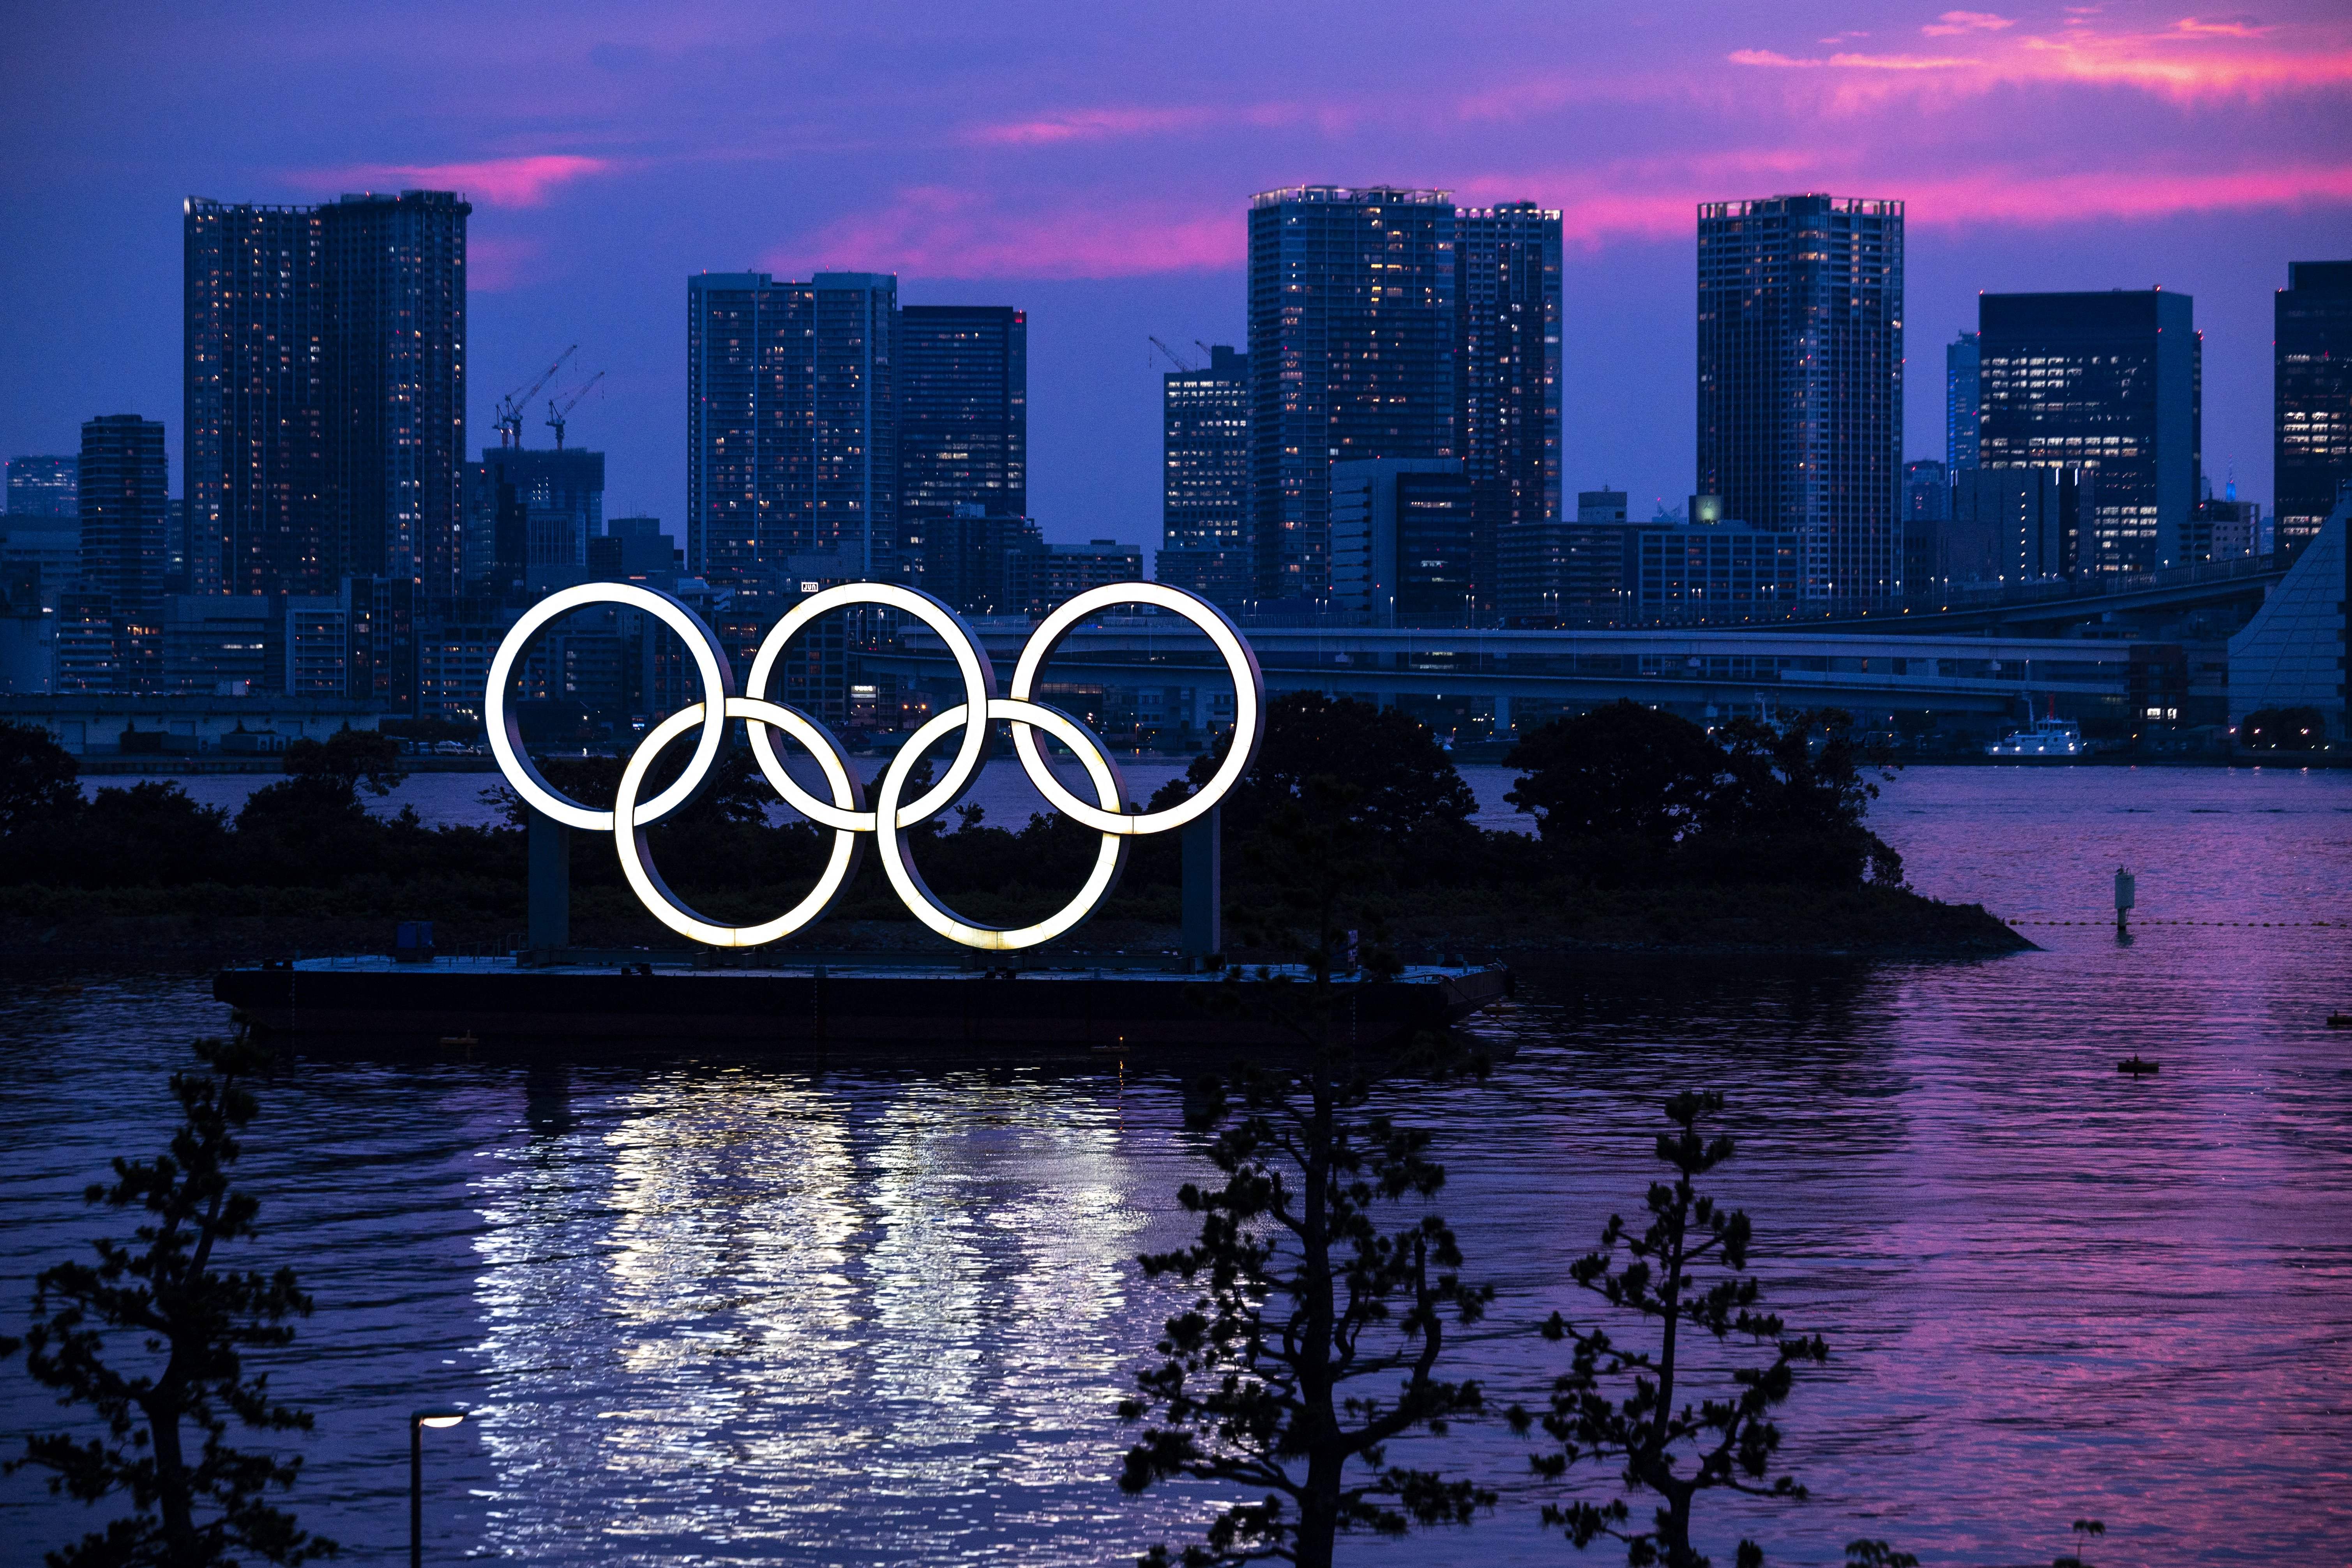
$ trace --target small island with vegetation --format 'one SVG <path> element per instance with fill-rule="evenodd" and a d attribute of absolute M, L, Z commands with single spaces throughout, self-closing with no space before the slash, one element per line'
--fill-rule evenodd
<path fill-rule="evenodd" d="M 1628 701 L 1554 721 L 1522 737 L 1506 760 L 1519 773 L 1508 800 L 1530 818 L 1534 833 L 1481 829 L 1472 793 L 1428 728 L 1400 711 L 1305 691 L 1274 700 L 1257 764 L 1223 805 L 1226 899 L 1244 958 L 1267 826 L 1285 812 L 1341 813 L 1380 844 L 1376 886 L 1362 890 L 1389 942 L 1405 957 L 1517 958 L 1580 951 L 1670 950 L 1937 957 L 2001 953 L 2032 945 L 1979 907 L 1940 904 L 1906 887 L 1901 858 L 1866 826 L 1883 768 L 1863 752 L 1843 712 L 1807 712 L 1772 726 L 1741 719 L 1713 731 Z M 370 812 L 403 776 L 391 739 L 353 731 L 288 748 L 285 778 L 257 790 L 235 815 L 197 803 L 168 779 L 82 791 L 73 759 L 42 730 L 0 724 L 0 951 L 10 968 L 188 967 L 291 954 L 383 951 L 397 920 L 433 920 L 444 952 L 520 946 L 527 887 L 522 806 L 504 791 L 502 824 L 429 827 L 410 812 Z M 695 802 L 647 834 L 664 877 L 715 918 L 749 921 L 789 905 L 814 879 L 831 836 L 787 816 L 739 743 Z M 1046 912 L 1083 879 L 1097 837 L 1059 815 L 1004 827 L 969 805 L 908 835 L 928 884 L 972 919 L 1002 922 Z M 1118 892 L 1070 942 L 1091 952 L 1173 950 L 1181 894 L 1180 846 L 1165 835 L 1134 844 Z M 573 940 L 601 947 L 675 946 L 625 889 L 612 847 L 592 834 L 572 837 Z M 870 858 L 830 919 L 779 950 L 925 948 L 936 941 L 908 917 Z M 610 804 L 622 762 L 589 756 L 543 764 L 551 781 L 583 802 Z M 1159 805 L 1192 792 L 1214 769 L 1213 754 L 1154 795 Z"/>

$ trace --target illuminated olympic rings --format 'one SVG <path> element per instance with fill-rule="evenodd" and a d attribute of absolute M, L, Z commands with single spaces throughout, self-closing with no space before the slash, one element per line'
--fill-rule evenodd
<path fill-rule="evenodd" d="M 824 917 L 856 874 L 866 833 L 875 835 L 887 879 L 917 919 L 941 936 L 971 948 L 1006 952 L 1046 942 L 1079 925 L 1114 888 L 1133 837 L 1181 828 L 1213 808 L 1254 762 L 1264 731 L 1264 681 L 1251 647 L 1213 605 L 1166 584 L 1135 582 L 1087 590 L 1056 608 L 1034 632 L 1019 656 L 1008 697 L 997 697 L 994 668 L 972 630 L 940 599 L 900 585 L 861 582 L 824 590 L 801 602 L 769 631 L 755 655 L 746 695 L 737 695 L 730 664 L 709 626 L 677 598 L 632 584 L 587 584 L 562 590 L 536 604 L 507 635 L 490 666 L 484 717 L 492 750 L 508 782 L 533 809 L 568 826 L 613 834 L 625 876 L 649 912 L 677 934 L 712 946 L 746 947 L 779 941 Z M 1121 776 L 1102 742 L 1076 718 L 1034 700 L 1042 671 L 1057 647 L 1081 622 L 1112 606 L 1150 605 L 1177 614 L 1208 637 L 1227 668 L 1234 691 L 1234 729 L 1228 753 L 1206 785 L 1179 805 L 1159 812 L 1129 813 Z M 684 643 L 699 673 L 705 699 L 667 716 L 646 736 L 625 763 L 613 810 L 597 811 L 562 795 L 539 773 L 525 750 L 509 694 L 518 662 L 533 637 L 562 614 L 597 603 L 615 605 L 655 616 Z M 1008 723 L 1024 772 L 1054 807 L 1103 837 L 1098 855 L 1078 895 L 1047 920 L 1010 930 L 965 921 L 940 903 L 924 884 L 901 835 L 955 803 L 980 775 L 997 721 Z M 745 721 L 761 773 L 795 811 L 835 837 L 814 890 L 781 917 L 751 926 L 726 926 L 694 912 L 670 891 L 648 855 L 644 830 L 689 803 L 710 778 L 730 720 Z M 899 748 L 878 782 L 873 808 L 836 738 L 813 717 L 764 697 L 788 644 L 820 616 L 853 605 L 877 605 L 920 622 L 941 639 L 960 675 L 964 701 L 929 719 Z M 1080 759 L 1095 800 L 1081 799 L 1052 772 L 1037 737 L 1044 731 Z M 962 734 L 944 777 L 911 802 L 905 798 L 926 752 L 961 727 Z M 648 800 L 639 798 L 661 752 L 691 732 L 696 747 L 680 776 Z M 824 777 L 825 796 L 814 795 L 789 773 L 773 741 L 779 730 L 811 754 Z"/>

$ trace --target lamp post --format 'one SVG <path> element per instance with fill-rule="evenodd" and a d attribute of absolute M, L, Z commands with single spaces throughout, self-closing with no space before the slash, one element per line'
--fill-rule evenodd
<path fill-rule="evenodd" d="M 415 1410 L 410 1416 L 411 1440 L 411 1568 L 422 1568 L 422 1432 L 425 1427 L 445 1428 L 458 1426 L 466 1417 L 466 1412 L 456 1407 L 438 1406 Z"/>

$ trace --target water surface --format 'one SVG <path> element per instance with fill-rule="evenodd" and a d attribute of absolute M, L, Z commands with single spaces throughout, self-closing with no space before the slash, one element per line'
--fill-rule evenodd
<path fill-rule="evenodd" d="M 1461 1361 L 1503 1398 L 1538 1397 L 1549 1352 L 1524 1326 L 1577 1300 L 1564 1273 L 1613 1210 L 1638 1207 L 1657 1101 L 1682 1086 L 1723 1088 L 1743 1145 L 1725 1186 L 1756 1218 L 1760 1271 L 1793 1326 L 1826 1334 L 1835 1355 L 1788 1407 L 1788 1456 L 1814 1497 L 1724 1522 L 1717 1561 L 1745 1527 L 1781 1563 L 1832 1563 L 1853 1535 L 1886 1536 L 1936 1563 L 2048 1563 L 2076 1516 L 2107 1521 L 2100 1563 L 2339 1562 L 2352 1519 L 2352 1039 L 2322 1021 L 2352 1000 L 2352 775 L 2263 770 L 1914 769 L 1889 788 L 1876 816 L 1923 889 L 2032 922 L 2043 952 L 1958 965 L 1584 959 L 1531 970 L 1519 1003 L 1480 1025 L 1517 1053 L 1486 1086 L 1402 1105 L 1437 1128 L 1471 1273 L 1501 1289 L 1494 1323 Z M 298 1506 L 361 1563 L 398 1561 L 405 1547 L 405 1411 L 446 1399 L 480 1419 L 427 1437 L 430 1552 L 548 1562 L 1053 1564 L 1115 1562 L 1202 1515 L 1199 1494 L 1125 1500 L 1112 1482 L 1125 1438 L 1110 1410 L 1171 1304 L 1130 1263 L 1186 1233 L 1171 1191 L 1203 1170 L 1170 1084 L 1147 1075 L 978 1068 L 962 1074 L 793 1073 L 703 1056 L 685 1038 L 667 1059 L 629 1069 L 304 1062 L 270 1086 L 243 1173 L 264 1200 L 262 1257 L 294 1261 L 320 1308 L 275 1373 L 279 1391 L 319 1413 Z M 199 977 L 146 976 L 11 994 L 0 1028 L 0 1322 L 18 1317 L 31 1274 L 96 1233 L 77 1195 L 113 1153 L 152 1144 L 167 1116 L 162 1081 L 191 1034 L 223 1025 Z M 1500 1567 L 1577 1560 L 1535 1527 L 1521 1446 L 1490 1426 L 1412 1455 L 1505 1481 L 1505 1506 L 1470 1531 L 1350 1548 L 1353 1560 Z M 0 1483 L 9 1539 L 54 1545 L 87 1524 L 26 1472 Z M 19 1372 L 0 1373 L 0 1431 L 23 1432 L 53 1414 Z M 2127 945 L 2112 934 L 2107 880 L 2119 862 L 2139 873 L 2138 929 Z M 2160 1058 L 2157 1079 L 2120 1079 L 2116 1057 Z"/>

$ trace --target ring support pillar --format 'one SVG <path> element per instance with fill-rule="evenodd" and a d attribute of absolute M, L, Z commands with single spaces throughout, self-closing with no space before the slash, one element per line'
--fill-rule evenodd
<path fill-rule="evenodd" d="M 1181 954 L 1189 960 L 1202 960 L 1222 952 L 1221 821 L 1222 806 L 1213 808 L 1180 830 L 1181 857 Z"/>
<path fill-rule="evenodd" d="M 570 946 L 570 828 L 527 804 L 528 821 L 528 946 L 536 952 Z"/>

